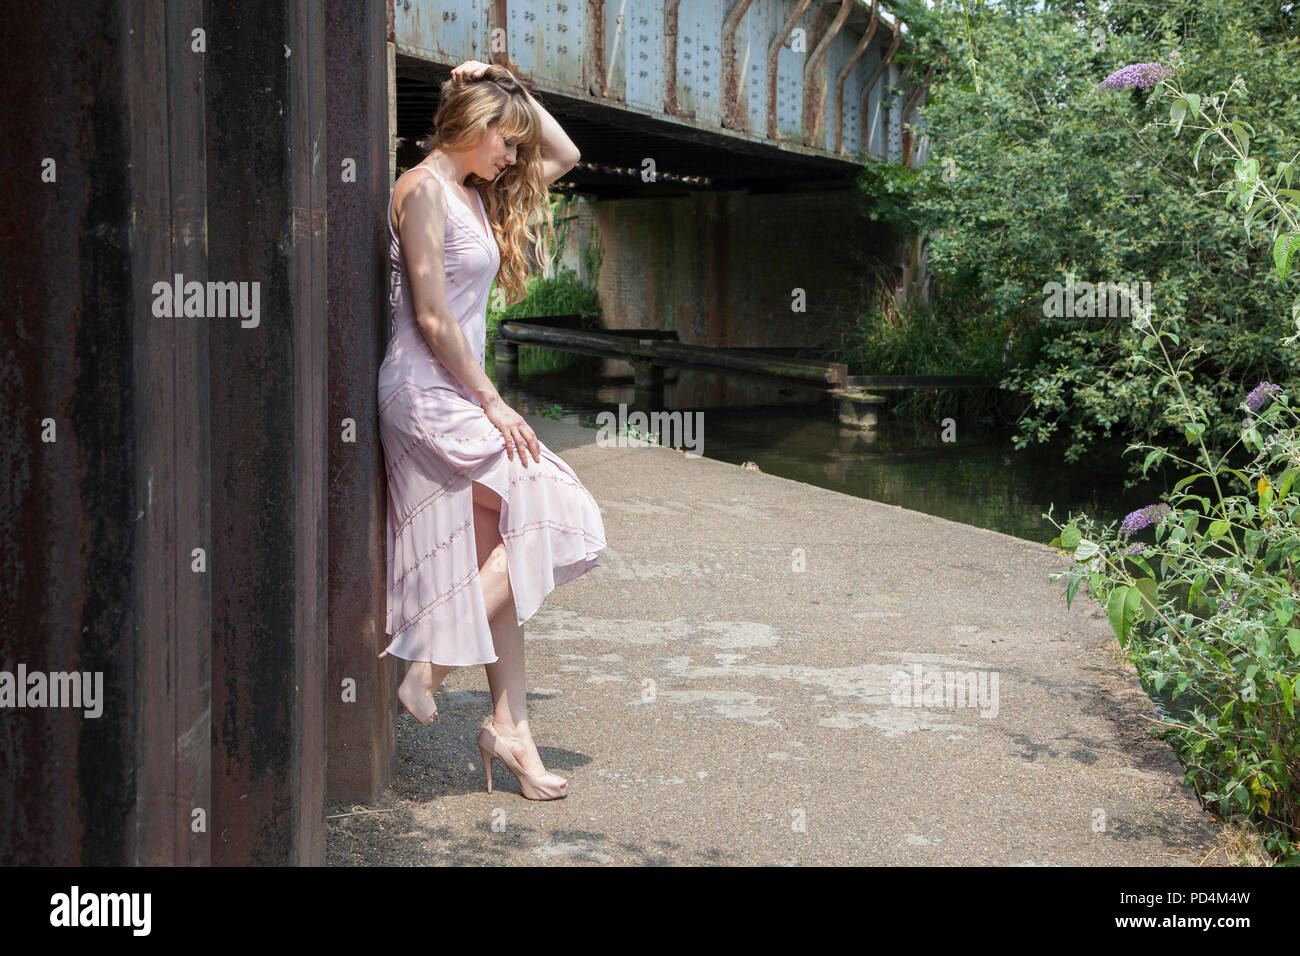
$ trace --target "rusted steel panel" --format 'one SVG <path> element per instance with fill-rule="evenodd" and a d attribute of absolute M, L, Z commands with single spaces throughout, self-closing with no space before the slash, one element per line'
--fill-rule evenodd
<path fill-rule="evenodd" d="M 720 126 L 732 130 L 748 130 L 747 92 L 746 75 L 748 71 L 749 51 L 748 37 L 742 37 L 743 57 L 738 50 L 738 33 L 753 0 L 735 0 L 724 21 L 722 33 L 722 62 L 721 66 L 722 84 Z"/>
<path fill-rule="evenodd" d="M 860 89 L 855 83 L 854 94 L 846 100 L 845 91 L 846 83 L 851 75 L 862 76 L 862 68 L 855 71 L 869 47 L 879 24 L 879 7 L 878 0 L 871 3 L 872 12 L 867 28 L 860 36 L 847 60 L 837 71 L 835 103 L 835 129 L 832 149 L 837 153 L 845 153 L 844 132 L 846 122 L 851 131 L 859 134 L 858 140 L 861 144 L 859 115 Z"/>
<path fill-rule="evenodd" d="M 583 88 L 591 97 L 608 97 L 606 73 L 606 0 L 587 0 L 587 14 L 583 38 Z M 506 0 L 497 0 L 502 4 Z"/>
<path fill-rule="evenodd" d="M 620 8 L 626 10 L 623 32 L 624 48 L 624 102 L 659 113 L 664 109 L 664 86 L 666 81 L 664 70 L 663 0 L 626 0 L 626 4 L 620 3 Z"/>
<path fill-rule="evenodd" d="M 392 0 L 396 52 L 449 66 L 471 57 L 514 65 L 541 88 L 676 120 L 686 130 L 727 130 L 748 140 L 769 140 L 786 150 L 809 150 L 835 156 L 887 152 L 888 126 L 882 127 L 882 142 L 872 149 L 868 126 L 873 99 L 866 73 L 881 59 L 878 48 L 902 33 L 902 25 L 864 0 L 730 0 L 725 5 L 712 0 Z M 859 33 L 879 20 L 886 28 L 859 50 Z M 836 100 L 832 106 L 827 97 L 830 76 L 836 76 Z"/>
<path fill-rule="evenodd" d="M 632 18 L 629 14 L 627 0 L 599 0 L 602 6 L 602 16 L 600 26 L 603 45 L 603 65 L 601 71 L 603 90 L 602 99 L 611 102 L 625 102 L 627 97 L 628 49 L 628 39 Z"/>
<path fill-rule="evenodd" d="M 511 0 L 506 6 L 504 22 L 494 22 L 493 26 L 503 26 L 511 57 L 515 65 L 526 74 L 549 78 L 555 83 L 568 87 L 579 87 L 582 77 L 583 27 L 587 9 L 583 0 Z M 471 18 L 475 38 L 482 44 L 486 39 L 482 18 L 476 15 Z M 440 58 L 449 63 L 455 63 L 469 54 L 456 53 Z M 432 5 L 426 0 L 422 1 L 426 7 Z M 459 50 L 472 49 L 467 44 Z"/>
<path fill-rule="evenodd" d="M 786 74 L 800 75 L 799 66 L 803 61 L 804 53 L 795 51 L 795 42 L 791 41 L 789 49 L 785 46 L 810 5 L 811 0 L 795 0 L 793 8 L 787 14 L 780 28 L 772 37 L 767 46 L 765 79 L 767 84 L 765 101 L 767 137 L 771 140 L 789 139 L 793 131 L 798 130 L 798 99 L 794 83 L 781 84 L 782 65 Z M 806 52 L 806 27 L 801 26 L 800 39 Z"/>
<path fill-rule="evenodd" d="M 134 862 L 152 865 L 190 865 L 210 862 L 211 645 L 207 329 L 200 318 L 156 318 L 151 307 L 153 283 L 182 274 L 187 280 L 206 281 L 206 173 L 203 104 L 204 57 L 168 55 L 191 45 L 193 24 L 203 23 L 202 4 L 195 0 L 166 4 L 154 0 L 127 5 L 126 55 L 130 124 L 132 214 L 130 220 L 136 398 L 135 536 L 139 694 L 136 702 L 137 787 Z M 194 548 L 203 548 L 208 567 L 196 572 Z"/>
<path fill-rule="evenodd" d="M 678 103 L 677 84 L 678 64 L 677 60 L 678 48 L 678 14 L 681 0 L 665 0 L 662 13 L 663 21 L 663 111 L 671 116 L 681 115 Z"/>
<path fill-rule="evenodd" d="M 921 82 L 908 95 L 901 113 L 901 122 L 905 125 L 909 123 L 919 126 L 922 124 L 914 123 L 914 116 L 916 108 L 923 99 L 934 72 L 934 66 L 930 66 Z M 911 131 L 904 129 L 902 133 L 903 152 L 902 163 L 906 166 L 921 165 L 924 157 L 914 156 L 914 137 Z"/>
<path fill-rule="evenodd" d="M 713 126 L 720 126 L 722 118 L 720 91 L 722 35 L 725 9 L 714 0 L 683 0 L 678 10 L 677 23 L 677 91 L 678 105 L 682 115 Z"/>
<path fill-rule="evenodd" d="M 900 161 L 902 152 L 901 131 L 902 97 L 901 86 L 901 71 L 897 65 L 891 62 L 887 71 L 887 86 L 884 91 L 885 101 L 882 107 L 882 121 L 886 124 L 887 134 L 887 147 L 886 158 L 893 162 Z"/>
<path fill-rule="evenodd" d="M 885 98 L 883 91 L 879 88 L 879 80 L 891 66 L 892 58 L 901 42 L 901 33 L 894 31 L 888 47 L 874 65 L 872 72 L 861 92 L 861 114 L 866 117 L 863 129 L 866 140 L 866 150 L 870 156 L 886 156 L 888 126 L 881 123 L 881 115 L 882 102 Z"/>
<path fill-rule="evenodd" d="M 810 146 L 825 148 L 823 141 L 825 125 L 824 115 L 827 87 L 827 55 L 832 45 L 837 38 L 854 4 L 854 0 L 842 0 L 833 20 L 821 31 L 816 44 L 808 58 L 802 74 L 804 143 Z M 829 10 L 826 5 L 818 10 L 819 20 L 824 20 Z"/>
<path fill-rule="evenodd" d="M 224 865 L 322 863 L 324 858 L 325 662 L 327 610 L 326 573 L 326 344 L 324 56 L 324 18 L 314 0 L 272 0 L 257 4 L 214 5 L 204 8 L 209 50 L 205 89 L 209 155 L 220 158 L 208 167 L 209 217 L 209 276 L 213 280 L 259 282 L 260 321 L 256 328 L 220 319 L 210 322 L 210 391 L 212 406 L 213 778 L 212 861 Z"/>
<path fill-rule="evenodd" d="M 545 57 L 542 70 L 545 75 L 564 78 L 564 86 L 577 87 L 581 82 L 583 71 L 584 34 L 586 11 L 586 0 L 546 0 L 543 13 Z"/>
<path fill-rule="evenodd" d="M 378 427 L 376 380 L 388 336 L 388 235 L 384 220 L 389 190 L 387 138 L 376 136 L 375 117 L 387 117 L 388 87 L 384 8 L 347 0 L 328 0 L 326 7 L 326 135 L 324 165 L 327 183 L 329 261 L 348 265 L 328 270 L 328 411 L 325 441 L 328 452 L 328 559 L 328 798 L 333 801 L 375 801 L 388 783 L 395 751 L 394 692 L 376 655 L 384 648 L 386 478 Z"/>
<path fill-rule="evenodd" d="M 412 54 L 443 63 L 471 58 L 487 60 L 480 53 L 485 51 L 484 43 L 490 0 L 456 0 L 450 3 L 436 0 L 393 0 L 394 24 L 398 52 Z M 509 4 L 511 17 L 519 16 L 524 23 L 535 26 L 538 4 L 514 1 Z M 527 53 L 522 48 L 527 42 L 519 42 L 517 49 L 512 37 L 512 49 L 518 57 Z"/>
<path fill-rule="evenodd" d="M 71 707 L 6 710 L 0 720 L 0 862 L 9 865 L 132 863 L 134 841 L 124 822 L 135 818 L 137 660 L 143 648 L 133 633 L 138 598 L 132 561 L 140 502 L 135 498 L 138 449 L 135 430 L 133 362 L 136 348 L 129 245 L 130 183 L 123 171 L 129 150 L 124 50 L 111 40 L 126 32 L 116 5 L 98 5 L 71 18 L 56 6 L 36 4 L 0 29 L 0 54 L 7 69 L 3 135 L 6 174 L 12 178 L 0 218 L 0 285 L 5 289 L 8 317 L 0 326 L 4 371 L 0 378 L 0 417 L 11 430 L 2 445 L 7 482 L 0 512 L 0 670 L 101 672 L 101 714 L 95 718 Z"/>
<path fill-rule="evenodd" d="M 202 267 L 202 172 L 202 123 L 186 111 L 198 101 L 199 65 L 192 59 L 166 56 L 178 39 L 178 23 L 194 12 L 157 1 L 116 5 L 68 22 L 52 8 L 34 7 L 22 29 L 2 31 L 0 53 L 18 69 L 8 82 L 13 99 L 3 121 L 12 169 L 29 171 L 36 186 L 12 191 L 0 236 L 0 279 L 15 305 L 13 322 L 5 324 L 4 420 L 18 424 L 16 439 L 4 444 L 11 490 L 0 504 L 4 568 L 0 607 L 0 670 L 77 671 L 98 688 L 96 717 L 84 707 L 6 711 L 0 751 L 0 863 L 101 865 L 206 862 L 207 833 L 191 829 L 190 810 L 207 804 L 206 582 L 180 557 L 203 538 L 206 499 L 202 370 L 206 331 L 194 321 L 159 319 L 152 314 L 152 284 L 178 268 Z M 78 63 L 78 70 L 50 71 L 50 60 Z"/>

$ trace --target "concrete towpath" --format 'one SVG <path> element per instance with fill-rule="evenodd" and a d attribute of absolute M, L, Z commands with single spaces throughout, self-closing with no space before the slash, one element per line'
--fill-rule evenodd
<path fill-rule="evenodd" d="M 1146 735 L 1155 711 L 1128 667 L 1117 660 L 1110 627 L 1084 595 L 1067 611 L 1061 582 L 1048 579 L 1064 560 L 1042 545 L 663 448 L 600 448 L 591 429 L 529 416 L 537 435 L 571 465 L 601 506 L 609 546 L 598 569 L 556 589 L 526 627 L 530 719 L 544 763 L 570 780 L 567 799 L 525 801 L 513 776 L 495 763 L 493 795 L 487 794 L 474 737 L 492 710 L 483 667 L 454 671 L 439 693 L 440 718 L 424 728 L 403 712 L 398 719 L 398 773 L 376 812 L 328 820 L 330 864 L 715 864 L 1196 865 L 1215 845 L 1217 830 L 1188 787 L 1169 745 Z M 974 692 L 965 702 L 933 697 L 944 675 Z M 363 809 L 333 804 L 327 815 Z"/>

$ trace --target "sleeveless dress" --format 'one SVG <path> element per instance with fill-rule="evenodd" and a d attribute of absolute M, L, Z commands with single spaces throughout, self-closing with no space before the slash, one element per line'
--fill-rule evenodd
<path fill-rule="evenodd" d="M 380 432 L 387 472 L 387 632 L 392 638 L 386 652 L 403 659 L 458 667 L 497 661 L 479 580 L 475 538 L 472 481 L 489 486 L 501 499 L 499 530 L 507 552 L 508 573 L 520 626 L 535 613 L 551 590 L 601 564 L 599 551 L 606 546 L 602 519 L 596 502 L 567 464 L 538 440 L 541 459 L 522 466 L 519 455 L 507 459 L 504 436 L 490 423 L 480 404 L 432 352 L 415 322 L 411 293 L 399 235 L 392 225 L 392 195 L 388 204 L 393 332 L 378 374 Z M 418 165 L 402 175 L 429 173 L 440 182 L 449 202 L 444 244 L 447 302 L 482 367 L 484 363 L 488 293 L 501 263 L 496 241 L 485 225 L 488 215 L 476 189 L 480 219 L 433 169 Z"/>

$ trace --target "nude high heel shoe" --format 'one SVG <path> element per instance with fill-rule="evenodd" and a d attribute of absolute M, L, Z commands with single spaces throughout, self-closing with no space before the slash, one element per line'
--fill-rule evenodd
<path fill-rule="evenodd" d="M 438 714 L 434 698 L 428 692 L 421 679 L 422 675 L 413 662 L 398 689 L 397 696 L 407 711 L 420 723 L 427 726 Z"/>
<path fill-rule="evenodd" d="M 509 748 L 508 744 L 490 724 L 483 727 L 478 738 L 478 744 L 484 765 L 488 792 L 492 793 L 492 757 L 496 757 L 518 778 L 523 797 L 533 800 L 563 799 L 567 794 L 566 781 L 554 774 L 531 775 L 525 772 Z"/>

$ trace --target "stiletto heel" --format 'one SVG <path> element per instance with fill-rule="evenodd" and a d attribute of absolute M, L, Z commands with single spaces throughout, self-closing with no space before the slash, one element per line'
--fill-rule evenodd
<path fill-rule="evenodd" d="M 482 741 L 482 732 L 479 741 L 479 747 L 484 766 L 488 793 L 492 794 L 492 768 L 491 764 L 492 758 L 492 753 L 484 749 Z"/>
<path fill-rule="evenodd" d="M 417 676 L 413 682 L 412 677 L 415 673 L 415 664 L 413 663 L 398 689 L 397 696 L 407 711 L 420 723 L 427 726 L 438 714 L 434 698 L 420 682 Z"/>
<path fill-rule="evenodd" d="M 567 794 L 566 788 L 567 782 L 553 773 L 534 775 L 528 774 L 522 767 L 503 738 L 488 724 L 481 729 L 478 739 L 478 745 L 484 762 L 487 779 L 488 792 L 491 793 L 491 759 L 496 756 L 518 779 L 523 797 L 533 800 L 563 799 Z"/>

